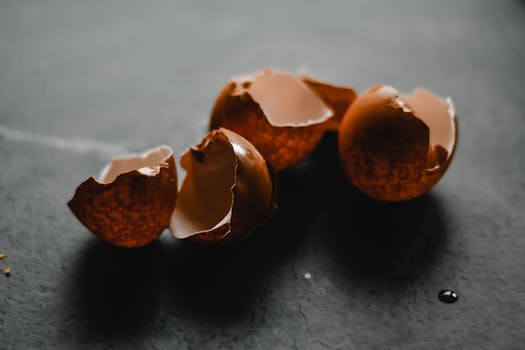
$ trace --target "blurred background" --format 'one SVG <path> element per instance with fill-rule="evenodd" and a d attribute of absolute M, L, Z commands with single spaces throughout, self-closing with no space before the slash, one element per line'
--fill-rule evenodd
<path fill-rule="evenodd" d="M 0 267 L 12 267 L 12 276 L 0 279 L 0 348 L 164 348 L 199 349 L 258 348 L 265 349 L 434 348 L 517 349 L 525 340 L 525 280 L 523 276 L 525 240 L 525 158 L 525 118 L 525 1 L 516 0 L 486 1 L 132 1 L 0 0 L 0 252 L 8 255 Z M 232 247 L 211 249 L 180 244 L 166 233 L 160 241 L 136 250 L 122 250 L 95 240 L 65 207 L 77 184 L 97 172 L 115 155 L 168 143 L 177 154 L 199 141 L 207 129 L 209 112 L 219 91 L 231 76 L 255 71 L 265 67 L 309 73 L 322 80 L 353 87 L 359 92 L 374 84 L 391 84 L 403 92 L 421 86 L 454 99 L 459 117 L 459 147 L 451 167 L 435 190 L 417 200 L 389 207 L 363 199 L 342 177 L 335 150 L 335 137 L 325 139 L 316 152 L 299 167 L 281 175 L 280 213 L 251 240 Z M 445 305 L 436 300 L 438 291 L 449 287 L 461 294 L 457 304 Z"/>

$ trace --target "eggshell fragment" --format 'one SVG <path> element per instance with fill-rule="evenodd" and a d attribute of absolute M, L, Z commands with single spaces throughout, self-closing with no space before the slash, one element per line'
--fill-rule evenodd
<path fill-rule="evenodd" d="M 333 131 L 337 131 L 344 115 L 349 107 L 356 97 L 356 93 L 352 88 L 330 84 L 316 79 L 306 75 L 303 75 L 299 78 L 310 87 L 309 88 L 317 94 L 324 102 L 328 106 L 333 110 L 334 116 L 326 121 L 327 130 Z"/>
<path fill-rule="evenodd" d="M 287 73 L 271 71 L 267 69 L 254 75 L 248 75 L 235 78 L 227 83 L 219 95 L 212 110 L 211 116 L 210 129 L 215 129 L 222 127 L 232 130 L 245 138 L 255 146 L 270 165 L 277 171 L 292 167 L 301 161 L 318 143 L 327 128 L 327 122 L 335 116 L 333 110 L 301 80 Z"/>
<path fill-rule="evenodd" d="M 455 150 L 457 138 L 457 124 L 455 111 L 451 99 L 442 100 L 426 90 L 418 88 L 410 95 L 401 95 L 391 86 L 376 86 L 367 90 L 354 101 L 346 113 L 340 127 L 338 139 L 340 157 L 347 176 L 358 189 L 368 196 L 384 201 L 399 201 L 411 199 L 424 193 L 434 186 L 445 172 L 451 161 Z"/>
<path fill-rule="evenodd" d="M 189 149 L 182 157 L 180 163 L 186 174 L 180 189 L 177 203 L 172 217 L 170 229 L 175 237 L 181 239 L 187 238 L 204 243 L 230 242 L 245 238 L 259 225 L 263 223 L 276 210 L 275 197 L 276 189 L 266 162 L 254 146 L 241 136 L 227 129 L 222 128 L 212 131 L 204 137 L 200 144 Z"/>
<path fill-rule="evenodd" d="M 142 246 L 158 238 L 165 228 L 169 227 L 170 219 L 177 199 L 177 174 L 172 149 L 166 145 L 143 154 L 125 158 L 116 159 L 103 170 L 99 181 L 92 177 L 88 179 L 78 187 L 74 196 L 69 202 L 68 206 L 77 218 L 96 236 L 113 244 L 124 247 L 137 247 Z"/>

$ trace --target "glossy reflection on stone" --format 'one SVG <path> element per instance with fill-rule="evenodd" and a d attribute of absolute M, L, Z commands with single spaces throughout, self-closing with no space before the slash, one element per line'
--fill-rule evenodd
<path fill-rule="evenodd" d="M 455 292 L 451 290 L 443 290 L 439 292 L 438 295 L 439 300 L 443 302 L 444 303 L 450 304 L 451 303 L 455 303 L 459 298 L 456 292 Z"/>

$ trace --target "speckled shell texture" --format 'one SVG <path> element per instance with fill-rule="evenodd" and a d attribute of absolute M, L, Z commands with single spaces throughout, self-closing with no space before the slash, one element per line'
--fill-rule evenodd
<path fill-rule="evenodd" d="M 100 238 L 118 246 L 129 247 L 137 247 L 142 246 L 158 238 L 169 225 L 171 215 L 175 206 L 177 194 L 177 174 L 173 155 L 160 165 L 160 171 L 155 176 L 147 176 L 135 170 L 120 175 L 112 182 L 108 184 L 100 183 L 92 177 L 85 181 L 78 187 L 74 196 L 69 202 L 68 206 L 77 218 L 92 232 Z"/>
<path fill-rule="evenodd" d="M 357 98 L 346 113 L 340 127 L 338 140 L 340 157 L 347 176 L 359 191 L 373 198 L 384 201 L 403 201 L 419 196 L 432 188 L 445 172 L 452 158 L 455 146 L 450 154 L 438 145 L 432 148 L 429 144 L 429 126 L 410 112 L 397 105 L 394 100 L 400 95 L 395 89 L 387 86 L 377 86 L 367 90 Z M 437 161 L 442 162 L 438 168 L 433 167 Z M 455 144 L 457 136 L 453 132 Z M 454 126 L 456 121 L 454 116 Z"/>
<path fill-rule="evenodd" d="M 222 127 L 229 129 L 242 136 L 255 146 L 269 164 L 277 171 L 289 168 L 297 164 L 316 147 L 326 129 L 325 123 L 297 127 L 293 126 L 274 126 L 270 124 L 259 106 L 248 93 L 237 95 L 232 94 L 236 88 L 236 83 L 232 81 L 226 84 L 216 101 L 211 114 L 210 130 Z"/>

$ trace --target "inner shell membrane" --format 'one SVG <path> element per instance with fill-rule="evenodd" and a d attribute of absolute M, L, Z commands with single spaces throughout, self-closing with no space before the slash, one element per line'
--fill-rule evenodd
<path fill-rule="evenodd" d="M 423 121 L 429 127 L 430 135 L 429 144 L 430 148 L 429 151 L 436 153 L 434 156 L 438 164 L 443 163 L 452 153 L 454 147 L 456 134 L 453 108 L 448 101 L 443 101 L 425 89 L 418 88 L 410 95 L 401 95 L 400 97 L 414 113 L 416 117 Z"/>
<path fill-rule="evenodd" d="M 230 142 L 225 135 L 215 132 L 209 139 L 205 139 L 202 143 L 186 152 L 181 159 L 181 166 L 187 172 L 182 184 L 172 218 L 170 228 L 175 237 L 183 239 L 196 234 L 214 229 L 229 221 L 233 202 L 232 188 L 235 182 L 236 158 Z"/>
<path fill-rule="evenodd" d="M 167 146 L 160 146 L 159 148 L 146 152 L 142 155 L 138 155 L 125 158 L 118 158 L 113 160 L 101 173 L 99 182 L 101 183 L 108 184 L 112 182 L 120 175 L 134 170 L 138 170 L 146 175 L 156 175 L 159 170 L 159 166 L 171 156 L 173 152 L 171 148 Z"/>
<path fill-rule="evenodd" d="M 327 107 L 321 99 L 302 82 L 289 74 L 269 71 L 267 70 L 256 76 L 248 91 L 252 97 L 260 106 L 272 126 L 305 126 L 322 122 L 333 116 L 333 111 Z"/>

